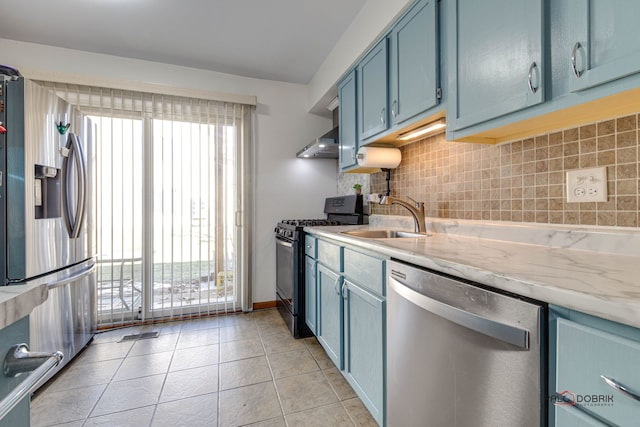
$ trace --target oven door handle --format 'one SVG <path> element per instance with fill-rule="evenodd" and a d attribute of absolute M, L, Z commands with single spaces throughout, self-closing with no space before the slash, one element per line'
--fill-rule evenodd
<path fill-rule="evenodd" d="M 292 248 L 293 247 L 293 243 L 288 241 L 283 240 L 277 237 L 276 238 L 276 243 L 283 246 Z"/>

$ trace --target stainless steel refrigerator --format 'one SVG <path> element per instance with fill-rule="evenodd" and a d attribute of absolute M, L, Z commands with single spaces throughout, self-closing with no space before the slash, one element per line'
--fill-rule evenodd
<path fill-rule="evenodd" d="M 48 286 L 48 299 L 30 313 L 30 348 L 35 351 L 63 351 L 65 358 L 63 363 L 40 383 L 43 383 L 67 363 L 90 341 L 96 328 L 95 223 L 94 182 L 94 153 L 95 127 L 88 118 L 52 92 L 22 77 L 0 76 L 2 82 L 0 98 L 0 196 L 1 253 L 0 264 L 4 286 L 21 286 L 28 283 L 42 283 Z"/>

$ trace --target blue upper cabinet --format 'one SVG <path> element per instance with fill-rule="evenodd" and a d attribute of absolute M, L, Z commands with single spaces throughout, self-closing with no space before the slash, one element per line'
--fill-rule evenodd
<path fill-rule="evenodd" d="M 571 67 L 569 91 L 578 91 L 586 89 L 636 73 L 640 72 L 640 35 L 637 22 L 640 15 L 640 3 L 636 0 L 617 0 L 613 2 L 606 2 L 590 0 L 565 0 L 568 9 L 567 22 L 574 30 L 573 39 L 566 40 L 565 52 L 567 67 Z"/>
<path fill-rule="evenodd" d="M 394 26 L 389 37 L 389 53 L 390 67 L 389 71 L 390 85 L 390 111 L 392 125 L 400 124 L 435 106 L 439 103 L 438 23 L 437 0 L 421 0 Z"/>
<path fill-rule="evenodd" d="M 358 169 L 356 158 L 357 150 L 361 146 L 375 142 L 395 144 L 397 136 L 409 128 L 444 116 L 444 111 L 440 103 L 443 98 L 440 86 L 440 59 L 439 10 L 438 0 L 417 0 L 408 9 L 374 45 L 356 65 L 355 71 L 348 74 L 338 85 L 340 105 L 340 116 L 341 140 L 339 165 L 341 170 L 371 172 L 365 168 Z M 356 125 L 355 142 L 352 138 L 352 128 Z M 354 81 L 356 85 L 355 99 L 352 98 Z M 355 120 L 350 114 L 355 110 Z"/>
<path fill-rule="evenodd" d="M 389 127 L 388 94 L 388 59 L 387 38 L 383 38 L 363 59 L 357 66 L 358 84 L 358 108 L 359 136 L 360 140 L 364 140 L 385 130 Z"/>
<path fill-rule="evenodd" d="M 352 70 L 338 85 L 339 109 L 339 167 L 343 169 L 356 165 L 356 157 L 358 146 L 357 111 L 356 94 L 357 89 L 356 84 L 356 70 Z"/>
<path fill-rule="evenodd" d="M 448 11 L 448 44 L 449 104 L 447 108 L 448 128 L 454 130 L 461 129 L 544 102 L 544 68 L 542 47 L 543 35 L 543 0 L 505 0 L 475 1 L 455 0 Z"/>

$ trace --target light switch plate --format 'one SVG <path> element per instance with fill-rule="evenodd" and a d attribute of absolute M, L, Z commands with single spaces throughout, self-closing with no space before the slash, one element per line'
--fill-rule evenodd
<path fill-rule="evenodd" d="M 606 167 L 597 167 L 599 168 L 580 169 L 568 171 L 566 173 L 567 203 L 587 202 L 606 202 L 608 197 L 607 190 L 607 180 Z"/>

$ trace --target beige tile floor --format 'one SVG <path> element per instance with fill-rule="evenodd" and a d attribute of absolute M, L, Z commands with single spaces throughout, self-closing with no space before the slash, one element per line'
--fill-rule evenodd
<path fill-rule="evenodd" d="M 315 338 L 293 339 L 276 310 L 265 310 L 252 313 L 122 329 L 98 334 L 90 345 L 51 382 L 34 396 L 31 405 L 31 426 L 171 426 L 269 426 L 373 426 L 377 425 L 352 389 L 329 359 Z M 152 330 L 161 332 L 158 338 L 128 342 L 118 342 L 124 335 Z"/>

